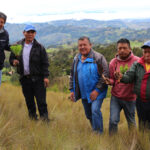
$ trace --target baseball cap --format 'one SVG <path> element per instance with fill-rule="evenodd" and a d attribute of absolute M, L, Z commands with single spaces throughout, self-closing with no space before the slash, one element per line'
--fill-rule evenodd
<path fill-rule="evenodd" d="M 25 32 L 32 30 L 36 32 L 36 30 L 34 26 L 29 24 L 25 26 L 24 31 L 27 31 Z"/>
<path fill-rule="evenodd" d="M 145 42 L 143 46 L 140 48 L 145 48 L 150 47 L 150 41 L 146 41 L 148 42 Z"/>

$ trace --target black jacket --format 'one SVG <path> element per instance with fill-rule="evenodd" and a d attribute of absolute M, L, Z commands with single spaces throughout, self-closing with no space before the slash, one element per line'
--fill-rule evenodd
<path fill-rule="evenodd" d="M 4 50 L 9 50 L 9 36 L 7 31 L 3 28 L 0 33 L 0 71 L 2 69 L 4 65 L 5 55 Z"/>
<path fill-rule="evenodd" d="M 29 61 L 29 65 L 30 73 L 31 78 L 35 80 L 39 78 L 47 78 L 49 75 L 48 67 L 49 67 L 48 57 L 46 51 L 44 47 L 34 39 L 32 48 L 31 49 Z M 19 61 L 19 65 L 17 67 L 17 71 L 20 75 L 20 77 L 24 76 L 24 68 L 23 61 L 23 57 L 22 53 L 18 58 L 13 54 L 15 53 L 11 53 L 10 58 L 9 60 L 11 65 L 13 66 L 13 61 L 14 59 L 18 59 Z M 25 40 L 24 38 L 23 40 L 22 40 L 18 42 L 16 43 L 18 44 L 22 44 L 20 45 L 24 46 Z"/>

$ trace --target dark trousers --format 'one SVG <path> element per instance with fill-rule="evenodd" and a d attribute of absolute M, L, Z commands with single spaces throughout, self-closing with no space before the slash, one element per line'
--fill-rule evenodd
<path fill-rule="evenodd" d="M 33 80 L 29 77 L 22 77 L 20 81 L 22 86 L 22 90 L 25 98 L 26 104 L 28 109 L 29 117 L 33 119 L 37 119 L 36 109 L 35 100 L 34 98 L 36 98 L 36 100 L 40 116 L 43 119 L 48 119 L 48 114 L 46 100 L 46 88 L 44 87 L 44 83 L 43 79 L 39 79 L 35 81 L 31 81 Z"/>
<path fill-rule="evenodd" d="M 139 124 L 139 130 L 150 129 L 150 101 L 148 102 L 143 102 L 138 98 L 136 101 L 136 105 L 138 118 Z"/>

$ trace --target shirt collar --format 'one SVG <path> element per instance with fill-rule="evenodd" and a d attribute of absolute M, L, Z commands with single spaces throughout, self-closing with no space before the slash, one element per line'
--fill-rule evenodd
<path fill-rule="evenodd" d="M 24 46 L 32 46 L 33 45 L 33 41 L 28 44 L 24 43 Z"/>
<path fill-rule="evenodd" d="M 4 32 L 4 28 L 2 28 L 1 30 L 0 28 L 0 33 L 3 33 Z"/>

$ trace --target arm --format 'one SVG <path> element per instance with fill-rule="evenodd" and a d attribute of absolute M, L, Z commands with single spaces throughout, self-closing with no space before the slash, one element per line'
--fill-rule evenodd
<path fill-rule="evenodd" d="M 102 73 L 102 77 L 107 85 L 109 85 L 113 86 L 115 82 L 114 71 L 115 73 L 113 65 L 110 63 L 109 68 L 109 73 L 110 77 L 109 78 L 104 76 Z"/>
<path fill-rule="evenodd" d="M 49 85 L 49 78 L 48 80 L 49 73 L 49 69 L 48 71 L 49 64 L 48 57 L 46 51 L 44 47 L 40 48 L 42 49 L 41 58 L 42 63 L 41 61 L 42 65 L 42 72 L 44 76 L 44 83 L 45 87 L 48 87 Z"/>
<path fill-rule="evenodd" d="M 114 85 L 116 80 L 114 74 L 114 73 L 116 70 L 114 68 L 113 64 L 110 63 L 109 67 L 110 77 L 110 84 L 113 86 Z"/>
<path fill-rule="evenodd" d="M 7 39 L 6 40 L 6 44 L 4 48 L 6 51 L 10 51 L 9 39 L 9 35 L 7 31 L 6 30 Z"/>
<path fill-rule="evenodd" d="M 102 77 L 102 73 L 105 77 L 109 77 L 109 71 L 107 62 L 105 58 L 104 57 L 103 55 L 100 60 L 99 58 L 97 62 L 98 67 L 98 71 L 100 76 L 99 80 L 96 86 L 96 90 L 98 91 L 99 90 L 103 91 L 103 90 L 106 86 L 105 81 Z"/>
<path fill-rule="evenodd" d="M 73 91 L 73 76 L 74 64 L 74 60 L 71 67 L 70 79 L 69 84 L 69 89 L 72 93 Z"/>
<path fill-rule="evenodd" d="M 11 52 L 9 59 L 10 64 L 13 66 L 17 66 L 19 63 L 19 62 L 14 54 L 14 53 Z"/>
<path fill-rule="evenodd" d="M 49 70 L 48 69 L 49 65 L 48 56 L 44 47 L 42 45 L 41 50 L 41 61 L 42 67 L 42 71 L 44 78 L 48 78 L 49 74 Z"/>
<path fill-rule="evenodd" d="M 78 61 L 79 60 L 76 60 L 78 56 L 77 54 L 74 59 L 71 67 L 70 80 L 69 85 L 69 89 L 71 93 L 70 92 L 70 97 L 71 101 L 76 102 L 75 93 L 73 83 L 74 85 L 74 80 L 73 82 L 74 78 L 74 76 L 75 72 L 74 71 L 74 67 L 75 69 Z M 76 78 L 76 75 L 75 77 Z M 76 80 L 77 80 L 78 79 L 76 79 Z"/>
<path fill-rule="evenodd" d="M 74 94 L 73 85 L 73 76 L 74 64 L 74 60 L 71 67 L 70 79 L 69 83 L 70 97 L 70 98 L 72 102 L 75 102 Z"/>
<path fill-rule="evenodd" d="M 109 75 L 108 65 L 106 59 L 105 60 L 104 56 L 102 56 L 101 59 L 98 59 L 97 64 L 98 68 L 97 66 L 100 77 L 95 89 L 95 90 L 92 91 L 90 95 L 90 99 L 93 100 L 95 100 L 101 91 L 103 91 L 107 86 L 103 77 L 101 76 L 104 75 L 107 79 Z"/>

